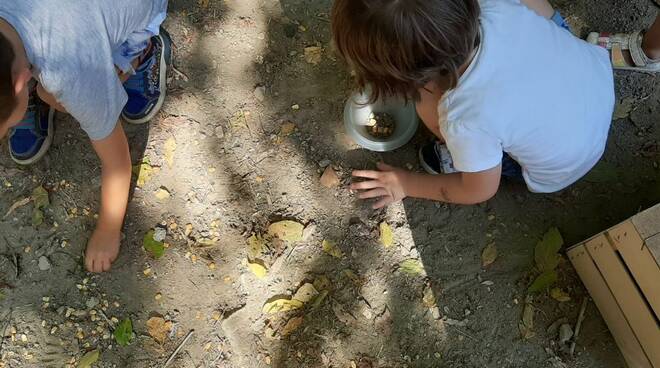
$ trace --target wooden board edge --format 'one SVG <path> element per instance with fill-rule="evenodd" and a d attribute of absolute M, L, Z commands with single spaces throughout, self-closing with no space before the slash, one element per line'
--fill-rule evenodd
<path fill-rule="evenodd" d="M 653 368 L 615 299 L 608 287 L 603 277 L 588 253 L 584 244 L 579 244 L 569 249 L 567 253 L 570 260 L 599 310 L 624 358 L 629 368 Z"/>

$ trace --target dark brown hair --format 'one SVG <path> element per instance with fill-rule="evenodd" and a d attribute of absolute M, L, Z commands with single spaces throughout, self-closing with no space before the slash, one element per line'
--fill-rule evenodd
<path fill-rule="evenodd" d="M 0 33 L 0 124 L 3 124 L 11 115 L 15 109 L 17 104 L 13 80 L 13 66 L 15 58 L 15 53 L 10 42 L 5 36 Z"/>
<path fill-rule="evenodd" d="M 332 12 L 333 41 L 342 58 L 355 70 L 360 88 L 371 85 L 373 101 L 381 97 L 399 96 L 417 100 L 419 96 L 418 90 L 433 80 L 443 87 L 454 88 L 458 81 L 460 68 L 468 61 L 478 42 L 480 8 L 477 0 L 335 0 Z"/>

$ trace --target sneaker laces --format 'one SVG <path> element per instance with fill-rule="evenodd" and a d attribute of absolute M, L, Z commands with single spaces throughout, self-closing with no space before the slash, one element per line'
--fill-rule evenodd
<path fill-rule="evenodd" d="M 146 59 L 142 63 L 131 77 L 124 83 L 125 89 L 136 91 L 143 93 L 148 92 L 152 94 L 155 90 L 158 82 L 156 76 L 156 58 L 159 45 L 153 45 L 150 53 L 151 55 Z"/>

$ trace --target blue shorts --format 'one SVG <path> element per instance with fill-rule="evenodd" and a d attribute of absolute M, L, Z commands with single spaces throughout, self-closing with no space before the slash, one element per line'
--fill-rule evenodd
<path fill-rule="evenodd" d="M 166 18 L 167 14 L 167 0 L 161 0 L 160 3 L 162 9 L 147 26 L 144 30 L 139 31 L 132 33 L 126 41 L 120 45 L 117 49 L 113 51 L 113 61 L 116 67 L 120 69 L 123 73 L 130 74 L 135 74 L 131 63 L 146 49 L 149 44 L 149 40 L 154 36 L 158 35 L 160 31 L 160 27 Z"/>

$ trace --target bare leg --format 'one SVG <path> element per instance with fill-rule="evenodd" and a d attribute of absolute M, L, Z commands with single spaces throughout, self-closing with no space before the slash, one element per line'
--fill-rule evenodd
<path fill-rule="evenodd" d="M 534 11 L 541 16 L 549 19 L 552 17 L 555 11 L 551 4 L 546 0 L 522 0 L 522 3 Z"/>
<path fill-rule="evenodd" d="M 642 47 L 647 56 L 651 59 L 656 60 L 660 59 L 660 16 L 657 16 L 653 24 L 648 30 L 644 36 Z"/>
<path fill-rule="evenodd" d="M 438 107 L 441 97 L 442 99 L 443 92 L 439 92 L 437 88 L 433 88 L 431 82 L 427 87 L 420 90 L 421 100 L 415 104 L 418 115 L 426 127 L 437 137 L 440 142 L 444 143 L 445 140 L 440 131 Z"/>

